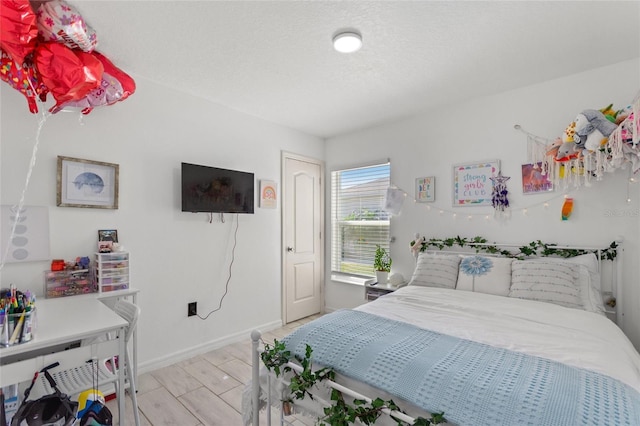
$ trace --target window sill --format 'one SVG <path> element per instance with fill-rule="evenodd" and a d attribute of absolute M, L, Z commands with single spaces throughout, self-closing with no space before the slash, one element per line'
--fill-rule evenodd
<path fill-rule="evenodd" d="M 353 285 L 363 286 L 375 283 L 377 278 L 373 277 L 365 277 L 349 275 L 339 274 L 331 274 L 331 280 L 335 282 L 343 283 Z"/>

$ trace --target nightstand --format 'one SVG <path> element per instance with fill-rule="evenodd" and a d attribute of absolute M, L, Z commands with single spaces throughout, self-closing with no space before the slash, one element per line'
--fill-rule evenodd
<path fill-rule="evenodd" d="M 390 287 L 385 284 L 380 285 L 380 284 L 375 283 L 370 285 L 365 285 L 365 300 L 370 301 L 377 299 L 377 298 L 387 294 L 393 292 L 400 287 Z"/>

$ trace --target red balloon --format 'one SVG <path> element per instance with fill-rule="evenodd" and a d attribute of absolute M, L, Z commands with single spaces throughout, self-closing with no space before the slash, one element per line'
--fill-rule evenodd
<path fill-rule="evenodd" d="M 33 113 L 37 113 L 38 109 L 35 95 L 39 96 L 42 101 L 46 101 L 47 88 L 41 80 L 37 70 L 33 63 L 31 55 L 24 60 L 22 67 L 18 67 L 16 61 L 6 52 L 0 49 L 0 78 L 25 96 L 29 106 L 29 110 Z"/>
<path fill-rule="evenodd" d="M 36 17 L 28 0 L 0 0 L 0 47 L 22 66 L 26 57 L 33 52 L 37 41 L 38 31 L 36 24 Z"/>
<path fill-rule="evenodd" d="M 110 75 L 105 71 L 103 74 L 102 80 L 100 86 L 90 92 L 82 99 L 75 101 L 70 101 L 59 107 L 57 106 L 50 111 L 53 113 L 58 113 L 61 109 L 72 108 L 76 108 L 81 109 L 82 114 L 88 114 L 92 111 L 94 107 L 101 106 L 110 105 L 120 100 L 123 96 L 123 90 L 122 86 L 116 78 Z"/>
<path fill-rule="evenodd" d="M 87 52 L 93 51 L 97 44 L 97 39 L 95 31 L 90 27 L 86 23 L 78 11 L 73 7 L 62 0 L 53 0 L 41 4 L 37 10 L 37 28 L 42 39 L 46 41 L 61 43 L 72 49 L 78 49 Z"/>
<path fill-rule="evenodd" d="M 77 108 L 81 109 L 82 114 L 88 114 L 97 106 L 113 105 L 112 104 L 125 99 L 135 92 L 135 82 L 131 77 L 117 67 L 105 56 L 94 50 L 91 55 L 100 60 L 104 68 L 104 72 L 100 86 L 90 92 L 82 99 L 75 101 L 69 101 L 63 105 L 54 107 L 51 112 L 55 113 L 65 108 Z"/>
<path fill-rule="evenodd" d="M 50 110 L 54 110 L 67 102 L 82 99 L 92 90 L 98 87 L 102 79 L 104 68 L 101 62 L 88 53 L 71 49 L 62 44 L 56 43 L 41 43 L 36 46 L 34 57 L 36 65 L 43 81 L 58 103 Z"/>

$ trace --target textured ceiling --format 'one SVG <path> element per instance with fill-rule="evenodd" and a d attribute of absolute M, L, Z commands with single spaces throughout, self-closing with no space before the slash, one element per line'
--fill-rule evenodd
<path fill-rule="evenodd" d="M 509 2 L 447 1 L 70 1 L 98 35 L 98 49 L 135 78 L 145 78 L 224 106 L 320 137 L 329 137 L 401 118 L 440 105 L 529 85 L 640 56 L 640 1 L 515 1 Z M 364 47 L 355 54 L 341 54 L 332 49 L 331 40 L 336 31 L 353 27 L 363 34 Z"/>

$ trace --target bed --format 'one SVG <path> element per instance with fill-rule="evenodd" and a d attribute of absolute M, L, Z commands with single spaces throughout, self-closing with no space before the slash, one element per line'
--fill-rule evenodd
<path fill-rule="evenodd" d="M 254 370 L 251 390 L 245 393 L 245 423 L 259 424 L 258 408 L 267 404 L 279 405 L 283 400 L 293 404 L 295 411 L 316 419 L 324 416 L 324 407 L 331 405 L 331 390 L 337 388 L 348 398 L 394 400 L 401 412 L 386 412 L 375 421 L 375 425 L 397 425 L 396 417 L 410 425 L 418 418 L 430 418 L 430 413 L 442 412 L 450 425 L 640 425 L 640 356 L 619 327 L 605 315 L 602 292 L 610 289 L 620 300 L 621 292 L 619 255 L 611 262 L 601 259 L 601 249 L 575 251 L 577 256 L 570 258 L 517 258 L 471 253 L 420 253 L 409 285 L 354 309 L 333 312 L 300 327 L 281 341 L 299 358 L 304 357 L 307 345 L 312 348 L 313 367 L 332 367 L 337 376 L 314 387 L 313 398 L 292 399 L 288 387 L 291 374 L 278 377 L 258 367 L 260 332 L 251 333 L 254 346 Z M 603 266 L 606 261 L 613 278 L 609 289 L 603 288 Z M 618 307 L 616 320 L 623 317 Z M 286 423 L 287 417 L 282 415 L 280 421 Z"/>

